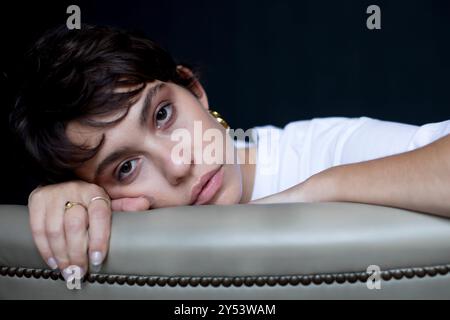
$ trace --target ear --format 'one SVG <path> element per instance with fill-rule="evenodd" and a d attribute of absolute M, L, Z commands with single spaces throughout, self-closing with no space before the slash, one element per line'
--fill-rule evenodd
<path fill-rule="evenodd" d="M 182 65 L 178 65 L 177 67 L 177 71 L 180 75 L 182 77 L 187 79 L 188 78 L 193 78 L 193 79 L 192 83 L 188 89 L 196 96 L 205 109 L 209 109 L 209 105 L 207 96 L 205 91 L 203 87 L 190 69 Z"/>

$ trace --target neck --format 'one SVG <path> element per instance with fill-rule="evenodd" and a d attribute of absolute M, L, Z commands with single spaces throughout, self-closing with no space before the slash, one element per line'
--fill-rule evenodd
<path fill-rule="evenodd" d="M 239 159 L 242 178 L 242 195 L 240 203 L 248 203 L 251 199 L 252 194 L 254 185 L 256 165 L 256 147 L 247 147 L 245 148 L 238 148 L 237 152 Z"/>

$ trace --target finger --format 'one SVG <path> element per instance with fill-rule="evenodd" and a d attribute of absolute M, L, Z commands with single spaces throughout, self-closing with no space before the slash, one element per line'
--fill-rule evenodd
<path fill-rule="evenodd" d="M 141 196 L 143 197 L 128 198 L 124 198 L 114 199 L 112 202 L 112 210 L 115 211 L 142 211 L 147 210 L 151 207 L 152 198 Z"/>
<path fill-rule="evenodd" d="M 111 206 L 106 202 L 101 200 L 91 201 L 88 207 L 89 227 L 88 233 L 89 237 L 89 252 L 90 266 L 93 272 L 99 272 L 102 263 L 107 254 L 109 243 L 111 228 Z"/>
<path fill-rule="evenodd" d="M 47 264 L 51 269 L 57 269 L 58 267 L 56 260 L 51 249 L 47 238 L 45 222 L 45 211 L 46 209 L 45 202 L 38 199 L 34 199 L 30 201 L 28 206 L 29 210 L 29 220 L 33 238 L 39 252 L 41 256 Z"/>
<path fill-rule="evenodd" d="M 88 247 L 88 219 L 86 210 L 83 206 L 77 205 L 67 210 L 64 216 L 64 228 L 68 254 L 70 261 L 70 265 L 74 265 L 81 268 L 81 276 L 87 271 L 88 263 L 87 253 Z"/>
<path fill-rule="evenodd" d="M 49 210 L 46 211 L 45 223 L 46 233 L 46 237 L 54 257 L 60 270 L 63 270 L 70 265 L 69 264 L 70 260 L 67 251 L 66 241 L 64 231 L 64 215 L 65 211 L 64 204 L 60 203 L 55 206 Z"/>

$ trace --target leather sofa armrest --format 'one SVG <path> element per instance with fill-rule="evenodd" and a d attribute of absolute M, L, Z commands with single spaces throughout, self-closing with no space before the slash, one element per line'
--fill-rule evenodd
<path fill-rule="evenodd" d="M 309 278 L 322 283 L 328 279 L 319 275 L 335 275 L 330 281 L 337 282 L 339 273 L 343 276 L 365 272 L 369 265 L 377 265 L 388 276 L 396 276 L 394 270 L 403 270 L 404 274 L 419 272 L 430 272 L 447 274 L 450 269 L 450 219 L 395 208 L 353 203 L 287 203 L 281 204 L 217 206 L 196 206 L 167 208 L 141 212 L 114 212 L 113 217 L 110 250 L 100 274 L 176 277 L 259 277 L 305 275 L 316 275 L 320 278 Z M 48 269 L 40 257 L 32 240 L 26 206 L 0 205 L 0 267 Z"/>

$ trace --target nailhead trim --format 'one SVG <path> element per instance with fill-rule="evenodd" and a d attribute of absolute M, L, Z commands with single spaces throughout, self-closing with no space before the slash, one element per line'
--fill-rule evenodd
<path fill-rule="evenodd" d="M 294 286 L 299 285 L 307 286 L 311 284 L 318 285 L 338 283 L 337 284 L 361 282 L 366 282 L 369 276 L 367 272 L 351 272 L 347 273 L 320 274 L 298 275 L 276 276 L 249 276 L 223 277 L 175 276 L 146 276 L 124 275 L 87 274 L 83 280 L 92 283 L 102 283 L 125 285 L 152 286 L 168 286 L 172 287 L 179 286 L 183 287 L 190 286 L 195 287 L 199 286 L 206 287 L 210 286 L 217 287 L 221 286 L 228 287 L 233 286 L 237 287 L 266 286 L 273 286 L 278 285 L 285 286 L 289 284 Z M 422 278 L 426 276 L 434 277 L 438 275 L 447 275 L 450 271 L 450 264 L 444 265 L 394 269 L 381 271 L 381 277 L 384 281 L 397 280 L 404 278 L 410 279 L 415 277 Z M 56 280 L 64 280 L 60 272 L 46 269 L 41 269 L 14 267 L 0 266 L 0 276 L 34 278 L 38 279 L 40 278 Z"/>

